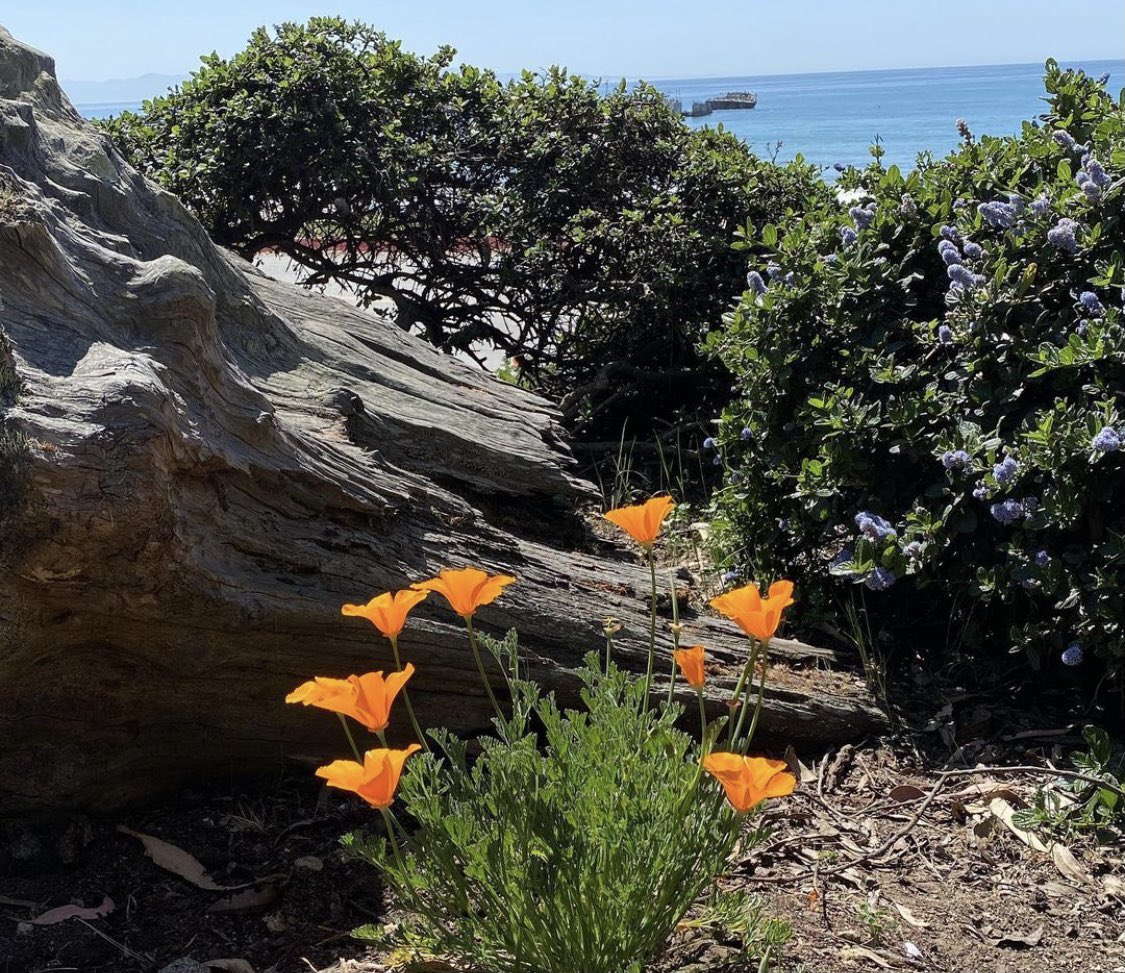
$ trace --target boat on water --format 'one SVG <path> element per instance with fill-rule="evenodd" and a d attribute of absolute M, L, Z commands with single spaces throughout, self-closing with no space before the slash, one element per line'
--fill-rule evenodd
<path fill-rule="evenodd" d="M 757 95 L 753 92 L 745 92 L 731 91 L 717 98 L 708 99 L 708 103 L 713 111 L 752 109 L 756 107 L 757 101 Z"/>
<path fill-rule="evenodd" d="M 685 107 L 680 99 L 670 97 L 665 100 L 671 109 L 686 117 L 696 118 L 711 115 L 714 111 L 754 109 L 758 100 L 755 92 L 737 92 L 731 91 L 722 96 L 702 101 L 693 102 L 690 107 Z"/>

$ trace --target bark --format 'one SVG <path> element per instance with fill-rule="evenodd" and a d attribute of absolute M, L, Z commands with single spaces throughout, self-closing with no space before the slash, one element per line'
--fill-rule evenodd
<path fill-rule="evenodd" d="M 340 617 L 340 605 L 428 576 L 443 566 L 476 564 L 517 574 L 520 583 L 479 617 L 484 630 L 518 629 L 536 674 L 550 687 L 567 690 L 584 652 L 600 647 L 603 616 L 624 622 L 617 658 L 640 668 L 647 628 L 646 571 L 623 551 L 595 538 L 580 511 L 596 498 L 580 477 L 551 405 L 437 352 L 380 317 L 270 279 L 214 244 L 177 200 L 131 170 L 103 136 L 80 118 L 59 91 L 52 61 L 0 32 L 0 317 L 8 348 L 1 350 L 19 397 L 3 399 L 5 495 L 0 573 L 0 811 L 115 806 L 149 796 L 189 776 L 228 775 L 278 767 L 289 756 L 343 755 L 335 721 L 326 713 L 281 703 L 285 693 L 306 678 L 390 666 L 390 652 L 365 621 Z M 763 721 L 772 737 L 808 747 L 863 735 L 882 719 L 854 677 L 824 672 L 832 653 L 784 642 L 778 688 Z M 422 723 L 467 731 L 487 725 L 488 709 L 456 619 L 434 598 L 418 610 L 402 641 L 403 654 L 419 668 L 411 689 Z M 745 649 L 731 625 L 689 612 L 690 635 L 734 668 Z"/>

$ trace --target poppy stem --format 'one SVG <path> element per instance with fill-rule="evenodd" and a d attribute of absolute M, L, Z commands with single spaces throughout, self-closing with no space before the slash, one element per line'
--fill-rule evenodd
<path fill-rule="evenodd" d="M 704 701 L 702 688 L 697 690 L 697 697 L 701 721 L 701 752 L 704 757 L 708 754 L 707 742 L 707 727 L 708 723 Z"/>
<path fill-rule="evenodd" d="M 489 682 L 477 641 L 470 614 L 464 616 L 470 644 L 483 685 L 500 722 L 504 723 L 504 716 Z"/>
<path fill-rule="evenodd" d="M 345 735 L 357 762 L 361 764 L 364 762 L 347 722 L 346 717 L 341 713 L 336 713 L 339 719 Z"/>
<path fill-rule="evenodd" d="M 648 563 L 650 571 L 651 587 L 650 636 L 642 705 L 647 709 L 649 702 L 654 663 L 656 634 L 656 627 L 657 615 L 656 611 L 657 595 L 657 586 L 654 551 L 649 546 L 648 553 Z"/>
<path fill-rule="evenodd" d="M 758 641 L 754 639 L 749 656 L 736 685 L 733 698 L 735 702 L 739 704 L 740 708 L 737 721 L 732 716 L 728 731 L 728 740 L 733 747 L 736 743 L 744 721 L 745 708 L 742 702 L 743 693 L 749 674 L 752 673 L 757 656 L 759 645 Z"/>
<path fill-rule="evenodd" d="M 410 723 L 418 741 L 425 751 L 429 753 L 429 748 L 424 735 L 416 717 L 409 694 L 409 690 L 403 685 L 402 694 Z M 390 641 L 396 666 L 399 671 L 403 670 L 399 652 L 397 636 L 390 636 Z"/>
<path fill-rule="evenodd" d="M 741 752 L 745 753 L 755 734 L 763 707 L 768 657 L 769 640 L 764 640 L 761 644 L 761 672 L 756 703 L 750 727 L 741 748 Z"/>
<path fill-rule="evenodd" d="M 673 621 L 672 627 L 673 639 L 673 649 L 671 669 L 671 676 L 666 706 L 672 707 L 677 678 L 676 652 L 680 649 L 680 635 L 681 629 L 679 621 L 679 614 L 677 594 L 675 584 L 675 572 L 670 572 Z"/>
<path fill-rule="evenodd" d="M 397 870 L 400 874 L 400 880 L 403 887 L 407 887 L 407 876 L 405 867 L 395 835 L 395 820 L 388 808 L 382 806 L 380 810 L 383 816 L 389 843 L 391 847 Z"/>

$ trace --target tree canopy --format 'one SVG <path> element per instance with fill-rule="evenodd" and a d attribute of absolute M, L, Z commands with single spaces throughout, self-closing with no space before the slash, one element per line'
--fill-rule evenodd
<path fill-rule="evenodd" d="M 286 255 L 305 268 L 309 285 L 334 282 L 353 290 L 362 302 L 392 298 L 399 323 L 447 350 L 497 349 L 514 359 L 526 384 L 567 399 L 569 419 L 600 412 L 601 425 L 673 413 L 726 384 L 721 368 L 699 362 L 695 347 L 743 289 L 747 256 L 730 249 L 736 229 L 779 218 L 816 189 L 813 171 L 805 166 L 779 167 L 757 159 L 743 142 L 721 130 L 691 130 L 654 87 L 621 85 L 609 90 L 557 67 L 502 82 L 493 73 L 468 66 L 451 67 L 455 52 L 445 46 L 429 57 L 414 55 L 371 27 L 332 17 L 256 30 L 245 49 L 227 60 L 212 53 L 181 87 L 105 124 L 134 165 L 178 195 L 196 213 L 216 241 L 248 257 L 268 249 Z"/>

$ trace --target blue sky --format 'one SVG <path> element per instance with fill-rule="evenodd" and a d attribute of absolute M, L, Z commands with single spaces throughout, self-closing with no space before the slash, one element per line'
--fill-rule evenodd
<path fill-rule="evenodd" d="M 957 65 L 1039 62 L 1051 55 L 1064 60 L 1120 59 L 1125 53 L 1125 2 L 1121 0 L 829 0 L 644 0 L 626 3 L 621 0 L 483 0 L 337 0 L 329 5 L 288 0 L 199 0 L 174 4 L 144 0 L 29 0 L 0 11 L 0 23 L 18 37 L 54 55 L 62 79 L 96 80 L 133 77 L 147 73 L 186 74 L 202 52 L 234 53 L 255 26 L 327 13 L 364 19 L 422 53 L 448 42 L 457 48 L 461 60 L 503 71 L 561 63 L 581 73 L 605 76 L 688 77 Z"/>

